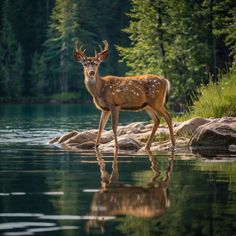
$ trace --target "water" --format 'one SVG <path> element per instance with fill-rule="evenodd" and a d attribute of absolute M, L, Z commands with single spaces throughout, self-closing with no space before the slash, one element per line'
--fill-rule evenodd
<path fill-rule="evenodd" d="M 226 154 L 208 159 L 189 153 L 172 153 L 162 152 L 143 156 L 123 155 L 114 160 L 112 156 L 96 154 L 69 152 L 63 151 L 55 147 L 47 145 L 49 138 L 71 130 L 84 130 L 98 127 L 99 112 L 91 106 L 65 105 L 0 105 L 0 235 L 8 236 L 15 235 L 66 235 L 70 236 L 79 235 L 138 235 L 142 236 L 157 235 L 234 235 L 236 228 L 236 157 Z M 133 121 L 148 120 L 147 115 L 140 113 L 122 113 L 120 123 L 125 124 Z"/>

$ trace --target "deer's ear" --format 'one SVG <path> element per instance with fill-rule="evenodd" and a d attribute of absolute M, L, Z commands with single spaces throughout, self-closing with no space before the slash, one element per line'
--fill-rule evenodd
<path fill-rule="evenodd" d="M 83 55 L 77 51 L 74 51 L 74 59 L 79 62 L 83 63 L 83 62 L 85 59 Z"/>
<path fill-rule="evenodd" d="M 110 52 L 106 51 L 101 53 L 98 55 L 98 60 L 102 62 L 103 61 L 104 61 L 108 58 L 109 54 L 109 53 Z"/>

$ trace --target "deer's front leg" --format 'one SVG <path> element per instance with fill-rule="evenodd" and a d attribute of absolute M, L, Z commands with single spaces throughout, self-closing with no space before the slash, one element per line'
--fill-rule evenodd
<path fill-rule="evenodd" d="M 95 145 L 96 149 L 99 146 L 100 142 L 101 135 L 103 130 L 105 127 L 110 115 L 110 111 L 107 111 L 103 110 L 101 114 L 99 125 L 99 129 Z"/>
<path fill-rule="evenodd" d="M 117 134 L 118 120 L 118 116 L 119 112 L 117 107 L 113 106 L 109 109 L 111 110 L 112 122 L 112 127 L 114 135 L 115 143 L 115 150 L 114 154 L 117 155 L 118 151 L 118 145 Z"/>

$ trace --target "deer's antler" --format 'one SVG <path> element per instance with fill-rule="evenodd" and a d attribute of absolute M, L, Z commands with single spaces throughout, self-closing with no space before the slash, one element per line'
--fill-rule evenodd
<path fill-rule="evenodd" d="M 83 46 L 82 44 L 79 49 L 78 46 L 78 40 L 76 40 L 75 43 L 75 49 L 76 53 L 80 55 L 81 58 L 86 59 L 87 57 L 85 53 L 86 51 L 86 49 L 82 50 Z"/>
<path fill-rule="evenodd" d="M 104 48 L 103 49 L 101 45 L 99 45 L 100 51 L 98 54 L 95 50 L 95 57 L 101 60 L 105 59 L 108 55 L 109 45 L 106 39 L 105 41 L 104 39 L 103 44 L 104 44 Z"/>

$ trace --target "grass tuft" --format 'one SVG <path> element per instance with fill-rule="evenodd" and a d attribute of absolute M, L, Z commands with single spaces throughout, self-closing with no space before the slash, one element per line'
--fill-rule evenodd
<path fill-rule="evenodd" d="M 188 112 L 181 117 L 181 120 L 186 120 L 195 117 L 200 117 L 207 118 L 212 117 L 216 118 L 224 116 L 236 116 L 236 71 L 232 71 L 222 76 L 220 80 L 216 83 L 210 82 L 207 86 L 202 86 L 197 90 L 196 94 L 200 94 L 192 97 L 193 101 L 193 105 L 189 108 L 189 112 Z"/>

